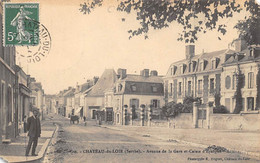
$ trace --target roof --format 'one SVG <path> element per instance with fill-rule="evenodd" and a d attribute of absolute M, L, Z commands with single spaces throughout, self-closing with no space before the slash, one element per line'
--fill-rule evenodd
<path fill-rule="evenodd" d="M 250 53 L 251 49 L 248 48 L 240 52 L 236 53 L 229 54 L 229 56 L 226 60 L 224 64 L 224 65 L 228 65 L 236 63 L 251 62 L 249 61 L 253 62 L 257 60 L 260 60 L 260 48 L 258 47 L 254 49 L 254 54 L 251 55 Z"/>
<path fill-rule="evenodd" d="M 69 97 L 74 95 L 75 89 L 76 88 L 72 88 L 70 89 L 65 92 L 64 92 L 63 96 L 65 97 Z"/>
<path fill-rule="evenodd" d="M 117 88 L 115 89 L 116 91 L 115 95 L 116 94 L 126 94 L 145 95 L 163 95 L 163 80 L 161 76 L 149 76 L 147 77 L 140 75 L 127 74 L 125 78 L 121 79 L 119 79 L 116 83 L 114 87 L 118 86 L 118 84 L 121 84 L 121 89 Z"/>
<path fill-rule="evenodd" d="M 114 70 L 115 69 L 106 69 L 101 76 L 97 82 L 92 88 L 89 92 L 89 93 L 86 94 L 86 97 L 91 97 L 104 96 L 104 91 L 109 88 L 111 88 L 117 79 L 117 76 Z"/>
<path fill-rule="evenodd" d="M 145 77 L 140 75 L 132 74 L 127 74 L 127 76 L 123 79 L 119 79 L 119 81 L 129 81 L 138 82 L 153 83 L 163 83 L 163 80 L 161 76 L 153 76 Z"/>
<path fill-rule="evenodd" d="M 166 75 L 167 76 L 171 76 L 171 68 L 174 66 L 176 66 L 176 75 L 179 75 L 180 73 L 180 71 L 178 71 L 180 65 L 183 65 L 184 69 L 184 73 L 183 73 L 180 74 L 192 73 L 199 71 L 202 71 L 200 70 L 199 69 L 199 63 L 203 62 L 204 63 L 204 67 L 203 71 L 208 71 L 212 69 L 212 64 L 211 60 L 215 59 L 219 59 L 218 60 L 215 64 L 216 64 L 216 69 L 220 67 L 225 61 L 226 55 L 229 54 L 234 53 L 234 51 L 229 49 L 222 49 L 224 50 L 220 50 L 207 53 L 201 53 L 203 54 L 196 55 L 190 59 L 185 59 L 172 63 Z M 193 63 L 192 66 L 193 71 L 192 69 L 189 73 L 188 68 L 189 63 Z"/>

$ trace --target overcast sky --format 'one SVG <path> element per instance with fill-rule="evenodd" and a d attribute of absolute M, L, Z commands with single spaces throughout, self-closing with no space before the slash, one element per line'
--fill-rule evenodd
<path fill-rule="evenodd" d="M 171 63 L 185 58 L 185 43 L 177 41 L 178 33 L 181 29 L 179 25 L 172 24 L 168 29 L 149 31 L 149 39 L 145 40 L 143 36 L 135 37 L 130 40 L 128 39 L 129 35 L 127 32 L 132 27 L 138 27 L 138 23 L 133 14 L 129 15 L 117 12 L 115 7 L 112 3 L 100 8 L 98 8 L 89 15 L 84 15 L 79 12 L 79 6 L 84 0 L 71 1 L 64 3 L 60 1 L 47 1 L 40 0 L 40 22 L 49 30 L 52 40 L 52 47 L 48 56 L 44 58 L 38 63 L 28 63 L 17 55 L 17 63 L 21 65 L 25 72 L 35 77 L 37 81 L 41 82 L 46 93 L 50 94 L 54 94 L 71 86 L 75 87 L 76 83 L 83 84 L 87 79 L 91 79 L 94 76 L 100 76 L 105 68 L 114 68 L 116 72 L 117 68 L 126 68 L 128 73 L 139 73 L 142 69 L 147 68 L 151 70 L 157 70 L 160 75 L 165 75 Z M 234 17 L 226 20 L 222 20 L 228 27 L 228 31 L 226 35 L 222 37 L 221 41 L 216 37 L 221 34 L 214 32 L 209 32 L 204 35 L 199 35 L 199 40 L 195 43 L 196 54 L 200 54 L 204 49 L 204 52 L 209 52 L 217 50 L 227 49 L 230 42 L 238 36 L 237 31 L 232 28 L 238 20 L 243 18 L 243 15 L 235 15 Z M 120 21 L 122 17 L 127 17 L 125 22 Z"/>

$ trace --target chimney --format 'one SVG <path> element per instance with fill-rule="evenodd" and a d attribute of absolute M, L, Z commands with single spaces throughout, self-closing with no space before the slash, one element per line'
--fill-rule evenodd
<path fill-rule="evenodd" d="M 150 73 L 150 76 L 158 76 L 158 72 L 156 70 L 152 70 Z"/>
<path fill-rule="evenodd" d="M 234 39 L 234 43 L 233 41 L 235 47 L 235 51 L 238 52 L 240 52 L 247 48 L 246 41 L 243 39 L 239 38 L 235 40 Z"/>
<path fill-rule="evenodd" d="M 117 72 L 119 77 L 119 78 L 123 79 L 126 78 L 127 74 L 126 76 L 126 69 L 123 69 L 119 68 Z"/>
<path fill-rule="evenodd" d="M 192 58 L 193 56 L 194 58 L 195 52 L 195 45 L 186 45 L 186 49 L 185 54 L 186 52 L 186 58 L 187 60 Z"/>
<path fill-rule="evenodd" d="M 99 79 L 99 77 L 95 76 L 93 78 L 93 84 L 95 85 Z"/>
<path fill-rule="evenodd" d="M 145 77 L 149 77 L 149 69 L 143 69 L 140 73 L 140 75 Z"/>

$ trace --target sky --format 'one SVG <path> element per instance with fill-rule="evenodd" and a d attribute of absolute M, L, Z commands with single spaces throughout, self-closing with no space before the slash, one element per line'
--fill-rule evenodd
<path fill-rule="evenodd" d="M 149 39 L 145 40 L 143 36 L 128 39 L 129 35 L 127 30 L 138 27 L 138 23 L 135 19 L 135 15 L 116 12 L 115 3 L 108 3 L 104 6 L 96 9 L 89 15 L 83 15 L 79 10 L 79 4 L 84 2 L 84 0 L 66 1 L 62 3 L 59 1 L 39 0 L 40 6 L 40 23 L 44 25 L 48 30 L 51 36 L 51 48 L 49 54 L 37 63 L 29 63 L 18 55 L 16 60 L 18 65 L 22 67 L 25 72 L 36 78 L 37 81 L 42 83 L 45 93 L 50 94 L 55 94 L 64 89 L 66 89 L 70 86 L 75 87 L 77 83 L 80 84 L 85 83 L 87 79 L 91 79 L 95 76 L 100 76 L 105 69 L 113 68 L 116 72 L 118 68 L 123 68 L 127 69 L 127 73 L 138 73 L 143 69 L 157 70 L 160 75 L 165 75 L 171 63 L 185 58 L 185 43 L 177 41 L 178 33 L 182 28 L 178 25 L 174 23 L 168 28 L 160 30 L 151 30 L 149 33 Z M 199 55 L 202 51 L 209 52 L 228 48 L 228 44 L 238 37 L 238 33 L 233 27 L 239 19 L 243 19 L 245 12 L 229 19 L 221 20 L 228 26 L 226 35 L 222 36 L 222 40 L 218 40 L 219 33 L 214 31 L 199 35 L 199 39 L 195 44 L 195 53 Z M 126 18 L 126 22 L 122 22 L 122 17 Z M 18 52 L 20 47 L 17 47 Z"/>

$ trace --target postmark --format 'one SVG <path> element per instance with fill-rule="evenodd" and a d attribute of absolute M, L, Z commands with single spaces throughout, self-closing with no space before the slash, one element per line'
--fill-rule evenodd
<path fill-rule="evenodd" d="M 39 44 L 39 23 L 35 23 L 40 21 L 39 20 L 39 4 L 37 3 L 4 3 L 4 14 L 3 18 L 4 32 L 4 39 L 3 37 L 4 46 L 30 45 L 34 46 Z"/>
<path fill-rule="evenodd" d="M 48 30 L 44 25 L 39 23 L 40 22 L 35 22 L 33 23 L 37 23 L 39 28 L 38 27 L 39 33 L 39 43 L 40 44 L 31 46 L 29 45 L 16 46 L 16 51 L 17 55 L 21 57 L 21 59 L 26 59 L 28 63 L 35 63 L 39 62 L 45 57 L 47 57 L 51 49 L 51 36 Z"/>

